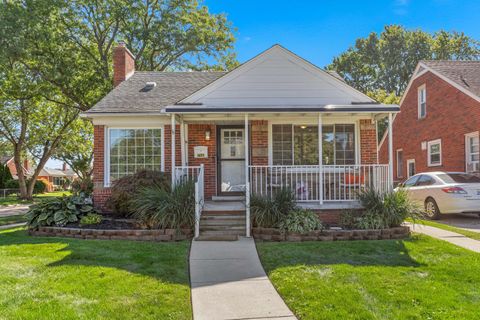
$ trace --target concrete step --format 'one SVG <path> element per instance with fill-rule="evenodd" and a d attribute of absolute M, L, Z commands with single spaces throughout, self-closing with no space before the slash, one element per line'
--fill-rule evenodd
<path fill-rule="evenodd" d="M 245 215 L 215 215 L 211 214 L 213 215 L 202 215 L 201 217 L 201 221 L 205 220 L 241 220 L 245 221 Z"/>
<path fill-rule="evenodd" d="M 207 231 L 220 231 L 227 232 L 240 231 L 245 232 L 245 225 L 226 226 L 222 225 L 210 225 L 204 226 L 206 225 L 201 225 L 200 228 L 200 232 Z"/>
<path fill-rule="evenodd" d="M 212 201 L 245 201 L 245 196 L 212 196 Z"/>
<path fill-rule="evenodd" d="M 238 240 L 238 236 L 236 235 L 201 235 L 194 240 L 196 241 L 236 241 Z"/>
<path fill-rule="evenodd" d="M 245 226 L 245 219 L 203 219 L 199 222 L 201 226 L 233 226 L 241 225 Z"/>
<path fill-rule="evenodd" d="M 222 236 L 235 235 L 239 235 L 243 236 L 245 235 L 245 231 L 244 229 L 242 230 L 200 230 L 200 236 L 204 235 L 213 236 Z"/>
<path fill-rule="evenodd" d="M 226 216 L 224 215 L 229 216 L 240 215 L 245 216 L 246 212 L 245 210 L 239 210 L 221 211 L 215 211 L 203 210 L 202 213 L 202 217 L 205 216 L 220 216 L 218 215 Z"/>

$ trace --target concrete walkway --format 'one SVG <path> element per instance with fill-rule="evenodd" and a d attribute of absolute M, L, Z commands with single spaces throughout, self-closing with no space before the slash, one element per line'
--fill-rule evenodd
<path fill-rule="evenodd" d="M 0 230 L 4 230 L 8 229 L 15 228 L 19 227 L 24 226 L 27 224 L 25 223 L 15 223 L 17 224 L 12 224 L 0 226 Z"/>
<path fill-rule="evenodd" d="M 480 253 L 480 241 L 472 239 L 460 234 L 453 232 L 441 229 L 434 227 L 423 225 L 419 223 L 414 225 L 410 223 L 405 223 L 410 227 L 413 232 L 424 234 L 438 239 L 446 241 L 466 249 L 476 252 Z"/>
<path fill-rule="evenodd" d="M 28 212 L 29 205 L 18 205 L 14 206 L 4 206 L 6 207 L 0 206 L 0 217 L 12 216 L 24 214 L 27 210 Z"/>
<path fill-rule="evenodd" d="M 193 241 L 190 254 L 190 269 L 192 297 L 194 320 L 224 320 L 228 319 L 257 320 L 290 320 L 297 319 L 285 304 L 267 277 L 260 262 L 253 238 L 242 238 L 237 241 L 228 242 L 218 241 Z"/>

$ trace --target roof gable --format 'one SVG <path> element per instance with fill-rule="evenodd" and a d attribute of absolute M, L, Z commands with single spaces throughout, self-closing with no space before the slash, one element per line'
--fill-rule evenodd
<path fill-rule="evenodd" d="M 328 104 L 349 105 L 353 102 L 372 102 L 373 100 L 334 76 L 310 63 L 279 45 L 275 45 L 242 65 L 178 102 L 178 104 L 200 104 L 207 106 L 289 106 L 330 105 Z"/>

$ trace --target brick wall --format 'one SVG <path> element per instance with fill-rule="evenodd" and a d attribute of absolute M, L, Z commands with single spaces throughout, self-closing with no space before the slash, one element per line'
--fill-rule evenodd
<path fill-rule="evenodd" d="M 441 171 L 465 171 L 465 134 L 480 130 L 480 103 L 431 73 L 427 73 L 414 80 L 401 106 L 401 112 L 397 115 L 393 125 L 393 147 L 394 181 L 400 181 L 406 179 L 407 159 L 415 159 L 416 172 Z M 427 150 L 421 150 L 421 143 L 438 139 L 442 139 L 442 166 L 428 167 Z M 418 120 L 418 109 L 417 98 L 418 86 L 426 84 L 427 108 L 426 118 Z M 397 176 L 396 149 L 403 149 L 403 164 L 404 172 L 402 177 Z M 388 163 L 388 137 L 380 148 L 380 163 Z"/>
<path fill-rule="evenodd" d="M 105 203 L 111 193 L 110 188 L 104 188 L 104 164 L 105 132 L 105 127 L 102 125 L 94 125 L 94 149 L 93 172 L 93 177 L 94 187 L 93 198 L 95 207 L 103 211 L 107 211 L 105 207 Z"/>
<path fill-rule="evenodd" d="M 200 164 L 204 164 L 205 174 L 205 198 L 208 199 L 215 195 L 216 195 L 217 181 L 216 182 L 217 159 L 216 152 L 217 154 L 216 141 L 216 126 L 212 124 L 188 124 L 188 160 L 189 166 L 199 166 Z M 194 146 L 208 146 L 208 158 L 201 159 L 194 158 Z M 207 129 L 211 131 L 210 140 L 205 140 L 205 133 Z"/>
<path fill-rule="evenodd" d="M 376 128 L 375 123 L 370 119 L 361 119 L 360 122 L 360 142 L 361 160 L 361 164 L 376 164 L 378 159 L 377 158 L 377 149 Z"/>
<path fill-rule="evenodd" d="M 171 125 L 165 125 L 164 128 L 164 171 L 170 173 L 171 173 Z M 180 126 L 176 124 L 175 139 L 175 166 L 182 166 L 181 155 L 181 145 Z"/>
<path fill-rule="evenodd" d="M 255 120 L 251 122 L 251 135 L 250 139 L 251 145 L 251 161 L 252 165 L 268 165 L 268 121 L 264 120 Z"/>

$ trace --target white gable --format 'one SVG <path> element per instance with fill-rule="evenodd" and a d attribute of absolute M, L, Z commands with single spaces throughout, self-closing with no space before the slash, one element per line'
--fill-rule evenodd
<path fill-rule="evenodd" d="M 181 101 L 181 103 L 200 103 L 206 106 L 221 106 L 225 107 L 236 106 L 319 106 L 332 104 L 341 105 L 349 105 L 353 102 L 369 102 L 373 100 L 356 90 L 340 80 L 302 59 L 279 45 L 276 45 L 217 80 Z"/>

